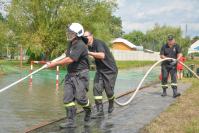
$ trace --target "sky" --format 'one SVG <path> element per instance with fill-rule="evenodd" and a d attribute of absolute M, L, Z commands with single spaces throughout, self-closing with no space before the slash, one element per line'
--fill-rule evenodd
<path fill-rule="evenodd" d="M 171 26 L 180 27 L 183 31 L 183 35 L 185 35 L 186 23 L 187 25 L 187 35 L 192 37 L 197 36 L 199 36 L 199 0 L 117 0 L 118 2 L 118 10 L 114 13 L 116 16 L 120 16 L 122 20 L 123 32 L 128 33 L 135 30 L 139 30 L 143 32 L 145 32 L 153 28 L 155 23 L 157 23 L 161 25 L 167 25 Z"/>
<path fill-rule="evenodd" d="M 186 23 L 187 25 L 187 35 L 191 37 L 198 36 L 199 36 L 199 0 L 117 0 L 118 4 L 118 10 L 113 14 L 120 17 L 121 17 L 122 21 L 123 31 L 126 33 L 128 33 L 135 30 L 139 30 L 143 32 L 145 32 L 148 30 L 152 29 L 155 23 L 157 23 L 161 25 L 167 25 L 171 26 L 180 27 L 183 31 L 183 35 L 185 35 Z M 0 0 L 0 12 L 5 16 L 6 13 L 1 3 L 7 2 L 11 3 L 11 0 Z"/>
<path fill-rule="evenodd" d="M 8 14 L 7 13 L 5 10 L 5 6 L 11 3 L 11 0 L 0 0 L 0 12 L 4 17 Z"/>

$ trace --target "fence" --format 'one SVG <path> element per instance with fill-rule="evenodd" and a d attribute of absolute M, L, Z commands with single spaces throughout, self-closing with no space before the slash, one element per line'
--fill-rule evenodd
<path fill-rule="evenodd" d="M 115 60 L 119 60 L 123 61 L 128 60 L 139 60 L 143 61 L 145 60 L 156 61 L 160 59 L 160 57 L 159 52 L 153 52 L 153 53 L 141 51 L 132 51 L 116 50 L 111 50 L 112 53 L 115 59 Z"/>
<path fill-rule="evenodd" d="M 30 72 L 31 74 L 33 72 L 33 64 L 46 64 L 46 61 L 31 61 Z M 59 71 L 59 66 L 56 66 L 56 88 L 60 87 L 59 86 L 59 73 L 60 69 Z M 29 81 L 29 85 L 32 86 L 32 80 L 33 76 L 31 75 Z"/>

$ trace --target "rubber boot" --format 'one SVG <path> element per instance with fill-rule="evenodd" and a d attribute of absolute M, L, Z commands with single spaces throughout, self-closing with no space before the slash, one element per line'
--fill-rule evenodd
<path fill-rule="evenodd" d="M 89 126 L 91 125 L 91 108 L 89 105 L 88 107 L 84 107 L 85 114 L 84 121 L 84 126 L 88 127 Z"/>
<path fill-rule="evenodd" d="M 95 100 L 96 105 L 97 109 L 97 113 L 91 116 L 92 119 L 103 118 L 104 117 L 104 113 L 103 108 L 102 100 Z"/>
<path fill-rule="evenodd" d="M 181 95 L 181 94 L 177 92 L 177 88 L 173 88 L 173 98 L 175 98 Z"/>
<path fill-rule="evenodd" d="M 62 123 L 60 124 L 60 128 L 75 128 L 76 127 L 75 120 L 76 112 L 76 108 L 74 107 L 68 107 L 67 109 L 66 107 L 67 121 L 66 123 Z"/>
<path fill-rule="evenodd" d="M 112 100 L 109 100 L 108 113 L 112 113 L 114 109 L 114 99 L 110 99 Z"/>
<path fill-rule="evenodd" d="M 163 88 L 163 93 L 160 95 L 163 97 L 167 96 L 166 88 Z"/>

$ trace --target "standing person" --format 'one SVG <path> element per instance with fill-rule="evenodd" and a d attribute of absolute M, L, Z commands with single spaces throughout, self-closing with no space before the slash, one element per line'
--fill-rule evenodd
<path fill-rule="evenodd" d="M 183 69 L 184 69 L 182 64 L 181 63 L 177 63 L 177 73 L 178 77 L 177 75 L 178 79 L 182 79 L 183 77 Z M 186 60 L 186 58 L 182 56 L 179 60 L 180 62 L 184 63 Z"/>
<path fill-rule="evenodd" d="M 161 66 L 162 80 L 162 87 L 163 91 L 162 96 L 167 96 L 167 92 L 166 91 L 168 87 L 167 81 L 168 83 L 168 78 L 167 78 L 170 73 L 171 79 L 171 86 L 173 90 L 173 98 L 175 98 L 181 95 L 181 94 L 177 92 L 177 77 L 176 79 L 177 73 L 177 62 L 180 58 L 182 56 L 181 51 L 181 50 L 178 44 L 176 44 L 175 40 L 173 35 L 168 35 L 168 40 L 166 44 L 162 46 L 160 53 L 160 57 L 161 59 L 168 58 L 173 58 L 177 60 L 172 60 L 168 61 L 168 60 L 162 62 Z"/>
<path fill-rule="evenodd" d="M 89 68 L 88 55 L 88 51 L 86 46 L 82 38 L 84 31 L 83 26 L 78 23 L 72 23 L 67 30 L 67 36 L 69 43 L 69 47 L 66 53 L 66 58 L 60 61 L 53 63 L 48 63 L 48 67 L 53 67 L 57 65 L 64 64 L 68 64 L 67 69 L 68 73 L 65 77 L 64 94 L 64 99 L 63 97 L 64 105 L 66 110 L 67 118 L 67 122 L 65 123 L 60 124 L 60 128 L 75 128 L 76 126 L 75 121 L 76 109 L 75 105 L 75 101 L 82 106 L 85 112 L 84 123 L 85 121 L 85 126 L 89 126 L 90 120 L 91 111 L 91 107 L 89 101 L 89 100 L 86 95 L 88 88 L 89 81 L 88 76 Z"/>
<path fill-rule="evenodd" d="M 94 38 L 92 33 L 88 31 L 87 30 L 84 34 L 85 38 L 86 36 L 88 40 L 88 46 L 89 50 L 88 54 L 93 57 L 94 57 L 96 65 L 97 71 L 94 80 L 94 86 L 93 91 L 95 102 L 97 109 L 97 114 L 92 117 L 94 118 L 103 117 L 104 114 L 103 109 L 103 105 L 102 101 L 103 99 L 102 94 L 104 90 L 104 88 L 109 102 L 108 111 L 108 113 L 112 113 L 112 112 L 114 109 L 114 88 L 117 76 L 118 70 L 116 63 L 107 45 L 102 41 Z"/>

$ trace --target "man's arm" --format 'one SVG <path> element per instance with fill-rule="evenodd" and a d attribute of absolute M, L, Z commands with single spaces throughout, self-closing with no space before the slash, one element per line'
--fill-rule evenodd
<path fill-rule="evenodd" d="M 70 64 L 75 61 L 69 57 L 67 57 L 59 61 L 55 62 L 48 62 L 47 65 L 48 63 L 48 68 L 50 68 L 54 67 L 58 65 Z"/>
<path fill-rule="evenodd" d="M 89 52 L 87 53 L 97 59 L 102 59 L 102 61 L 105 57 L 105 56 L 104 52 Z"/>
<path fill-rule="evenodd" d="M 160 58 L 163 59 L 168 58 L 166 56 L 162 55 L 160 55 Z"/>
<path fill-rule="evenodd" d="M 163 45 L 160 51 L 160 58 L 162 59 L 167 58 L 164 54 L 164 47 Z"/>

